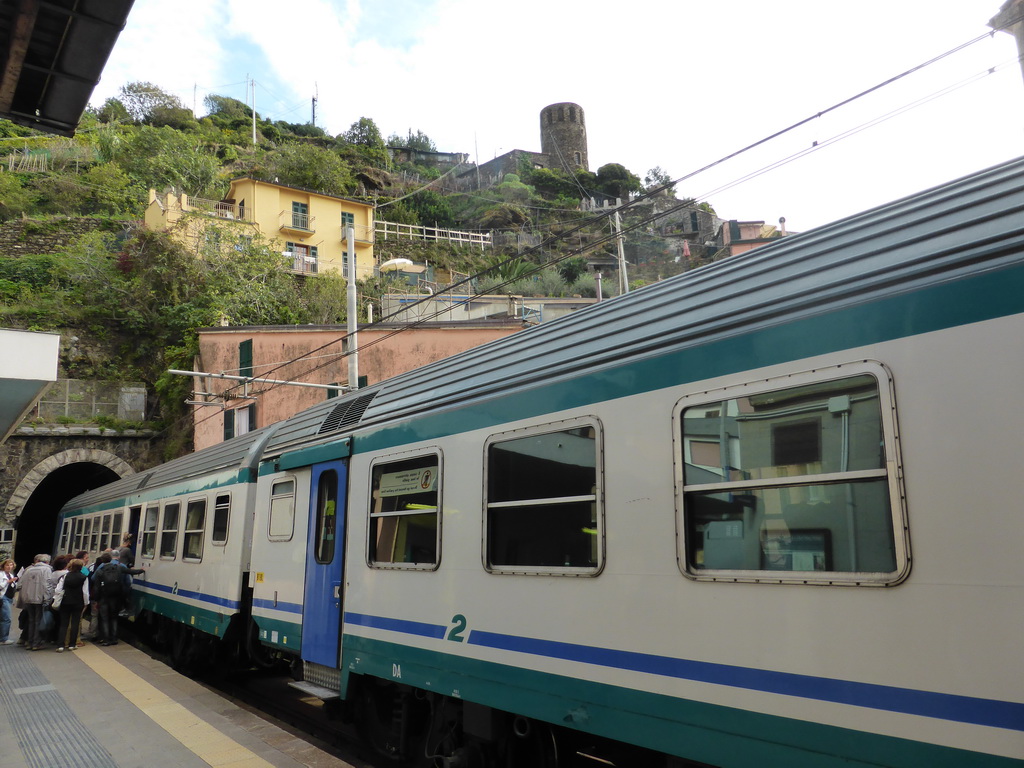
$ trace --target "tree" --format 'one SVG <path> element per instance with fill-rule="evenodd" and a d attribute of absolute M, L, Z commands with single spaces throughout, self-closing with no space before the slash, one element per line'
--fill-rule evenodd
<path fill-rule="evenodd" d="M 121 123 L 129 121 L 131 118 L 125 105 L 118 98 L 110 97 L 103 104 L 97 113 L 97 118 L 103 123 Z"/>
<path fill-rule="evenodd" d="M 246 103 L 233 98 L 210 93 L 204 100 L 204 106 L 207 110 L 209 116 L 229 120 L 237 118 L 252 119 L 252 110 Z"/>
<path fill-rule="evenodd" d="M 555 267 L 559 274 L 566 284 L 571 285 L 580 279 L 587 271 L 587 262 L 585 258 L 581 256 L 576 256 L 560 261 Z"/>
<path fill-rule="evenodd" d="M 308 123 L 302 124 L 294 124 L 278 121 L 274 125 L 281 130 L 292 134 L 299 137 L 322 138 L 326 138 L 327 134 L 322 128 Z"/>
<path fill-rule="evenodd" d="M 219 165 L 215 156 L 194 136 L 177 131 L 170 127 L 144 126 L 126 133 L 113 129 L 102 130 L 98 140 L 101 153 L 107 160 L 114 162 L 144 188 L 162 189 L 167 186 L 175 186 L 195 196 L 216 195 L 215 187 Z"/>
<path fill-rule="evenodd" d="M 539 168 L 527 170 L 523 177 L 524 181 L 535 188 L 545 199 L 553 199 L 559 197 L 571 197 L 580 200 L 582 193 L 580 188 L 572 177 L 564 171 L 558 169 Z"/>
<path fill-rule="evenodd" d="M 639 178 L 627 170 L 624 166 L 614 163 L 609 163 L 599 168 L 597 172 L 598 189 L 609 196 L 626 199 L 630 192 L 640 191 L 642 187 Z"/>
<path fill-rule="evenodd" d="M 409 127 L 407 134 L 404 138 L 398 134 L 392 134 L 387 138 L 387 146 L 401 147 L 428 152 L 436 152 L 437 150 L 435 143 L 426 134 L 419 130 L 414 131 Z"/>
<path fill-rule="evenodd" d="M 153 123 L 156 119 L 162 125 L 171 125 L 184 119 L 186 114 L 194 121 L 191 111 L 186 108 L 179 98 L 148 82 L 133 82 L 121 87 L 119 100 L 132 120 L 138 123 Z"/>
<path fill-rule="evenodd" d="M 429 189 L 424 189 L 406 200 L 410 208 L 416 212 L 419 222 L 425 226 L 435 226 L 443 228 L 454 228 L 457 224 L 452 207 L 447 197 Z"/>
<path fill-rule="evenodd" d="M 12 173 L 0 173 L 0 221 L 5 221 L 16 217 L 29 210 L 33 203 L 32 193 L 23 185 L 21 175 Z"/>
<path fill-rule="evenodd" d="M 349 166 L 334 152 L 314 144 L 298 143 L 288 143 L 266 156 L 266 174 L 284 184 L 315 190 L 326 194 L 341 195 L 351 192 L 356 186 Z"/>
<path fill-rule="evenodd" d="M 351 144 L 355 144 L 375 148 L 384 148 L 385 144 L 381 134 L 375 123 L 372 119 L 365 117 L 359 117 L 342 136 L 343 140 Z"/>
<path fill-rule="evenodd" d="M 647 172 L 644 178 L 644 184 L 648 191 L 661 187 L 665 187 L 665 193 L 669 195 L 673 194 L 675 189 L 672 177 L 661 169 L 660 166 L 656 166 Z"/>

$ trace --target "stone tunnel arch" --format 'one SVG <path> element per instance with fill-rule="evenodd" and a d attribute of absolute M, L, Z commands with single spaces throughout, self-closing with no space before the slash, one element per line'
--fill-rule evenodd
<path fill-rule="evenodd" d="M 36 553 L 52 553 L 56 531 L 57 514 L 65 502 L 79 494 L 135 473 L 130 464 L 114 454 L 100 449 L 78 448 L 54 454 L 41 461 L 26 473 L 10 497 L 2 518 L 5 524 L 16 529 L 13 556 L 19 567 L 29 564 Z"/>

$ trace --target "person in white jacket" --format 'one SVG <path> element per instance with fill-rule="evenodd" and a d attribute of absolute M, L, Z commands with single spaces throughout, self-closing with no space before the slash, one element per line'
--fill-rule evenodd
<path fill-rule="evenodd" d="M 44 608 L 52 601 L 53 587 L 49 578 L 52 571 L 49 554 L 37 554 L 34 559 L 33 565 L 25 569 L 21 577 L 21 598 L 27 617 L 23 639 L 24 646 L 30 650 L 41 650 L 43 646 L 43 639 L 40 632 L 40 625 Z"/>
<path fill-rule="evenodd" d="M 13 596 L 18 578 L 14 573 L 15 562 L 9 559 L 0 564 L 0 645 L 9 645 L 14 643 L 9 637 L 12 620 L 12 608 Z"/>

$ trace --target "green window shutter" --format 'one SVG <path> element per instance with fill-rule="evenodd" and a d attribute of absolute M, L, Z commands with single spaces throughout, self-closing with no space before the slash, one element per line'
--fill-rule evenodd
<path fill-rule="evenodd" d="M 224 418 L 224 431 L 223 436 L 224 440 L 228 440 L 234 437 L 234 411 L 229 409 L 223 412 Z"/>
<path fill-rule="evenodd" d="M 249 377 L 253 376 L 253 357 L 252 340 L 248 339 L 239 343 L 239 375 Z"/>

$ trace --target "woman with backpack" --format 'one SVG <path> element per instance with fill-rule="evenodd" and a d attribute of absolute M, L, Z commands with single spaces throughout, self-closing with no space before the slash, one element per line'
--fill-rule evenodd
<path fill-rule="evenodd" d="M 74 651 L 77 645 L 83 611 L 89 600 L 89 580 L 83 572 L 84 563 L 83 559 L 74 559 L 70 563 L 66 574 L 59 585 L 53 602 L 59 601 L 57 595 L 60 595 L 58 611 L 59 617 L 59 628 L 57 636 L 57 652 Z"/>

